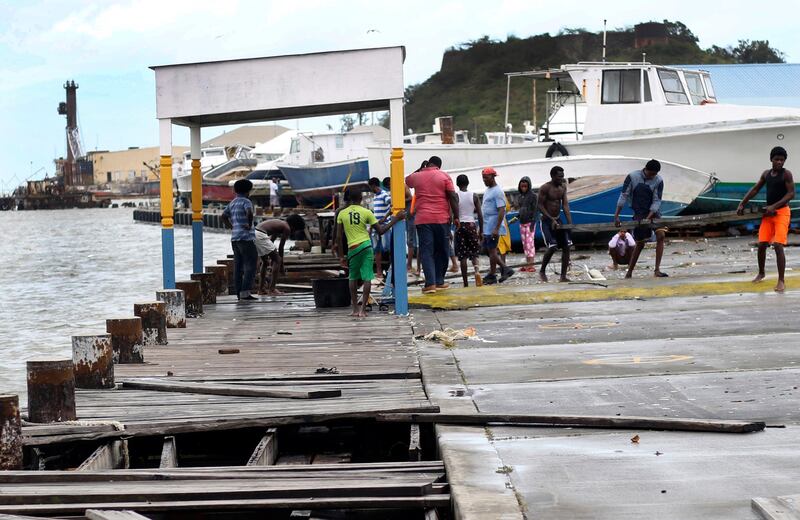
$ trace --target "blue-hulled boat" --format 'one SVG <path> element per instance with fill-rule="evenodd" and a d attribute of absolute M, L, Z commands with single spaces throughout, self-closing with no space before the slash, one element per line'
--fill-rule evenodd
<path fill-rule="evenodd" d="M 363 126 L 341 133 L 315 134 L 299 133 L 292 139 L 289 154 L 277 165 L 291 186 L 295 196 L 302 205 L 313 206 L 324 206 L 331 202 L 333 195 L 348 187 L 361 186 L 365 189 L 370 176 L 367 155 L 367 146 L 389 140 L 389 130 L 380 126 Z"/>
<path fill-rule="evenodd" d="M 280 169 L 290 185 L 295 196 L 302 205 L 314 207 L 324 206 L 330 202 L 334 194 L 340 192 L 346 187 L 361 186 L 366 192 L 369 175 L 368 162 L 366 158 L 328 163 L 318 163 L 301 166 L 281 164 Z"/>

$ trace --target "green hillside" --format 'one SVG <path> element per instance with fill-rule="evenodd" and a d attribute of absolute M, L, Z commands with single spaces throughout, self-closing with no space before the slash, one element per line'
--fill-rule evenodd
<path fill-rule="evenodd" d="M 557 35 L 543 34 L 526 38 L 508 37 L 506 41 L 496 41 L 485 37 L 448 49 L 444 54 L 440 71 L 422 83 L 406 88 L 406 126 L 417 132 L 429 132 L 434 117 L 447 115 L 454 116 L 455 129 L 469 129 L 471 137 L 482 136 L 483 132 L 502 130 L 505 113 L 506 79 L 503 73 L 557 67 L 563 64 L 584 61 L 600 61 L 602 56 L 602 34 L 591 33 L 582 29 L 564 29 Z M 607 32 L 607 61 L 641 61 L 644 53 L 648 62 L 660 64 L 689 63 L 746 63 L 783 61 L 782 53 L 770 47 L 768 41 L 740 40 L 737 47 L 699 48 L 695 35 L 683 23 L 664 21 L 668 35 L 667 42 L 634 48 L 635 36 L 633 27 Z M 509 116 L 515 131 L 521 131 L 523 120 L 533 120 L 533 81 L 525 78 L 512 79 Z M 543 121 L 546 90 L 554 87 L 554 83 L 539 80 L 537 84 L 537 122 Z"/>

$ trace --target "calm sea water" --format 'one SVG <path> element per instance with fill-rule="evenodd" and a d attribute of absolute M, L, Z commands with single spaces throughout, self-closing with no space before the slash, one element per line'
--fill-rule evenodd
<path fill-rule="evenodd" d="M 131 208 L 110 209 L 0 212 L 0 394 L 19 393 L 22 406 L 27 404 L 25 362 L 30 359 L 71 359 L 70 335 L 82 333 L 105 333 L 105 318 L 132 315 L 134 302 L 155 300 L 155 291 L 162 287 L 160 226 L 133 222 Z M 192 263 L 191 229 L 176 227 L 175 231 L 176 279 L 188 279 Z M 205 232 L 205 264 L 212 264 L 231 252 L 229 235 L 221 232 Z"/>

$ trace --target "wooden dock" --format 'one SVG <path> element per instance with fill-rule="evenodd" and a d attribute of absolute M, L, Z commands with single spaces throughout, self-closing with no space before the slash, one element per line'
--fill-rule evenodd
<path fill-rule="evenodd" d="M 146 346 L 143 364 L 116 364 L 114 390 L 76 390 L 77 422 L 41 424 L 22 423 L 26 455 L 25 470 L 0 472 L 0 513 L 50 517 L 89 518 L 88 510 L 130 510 L 149 518 L 226 518 L 232 513 L 238 518 L 317 518 L 295 515 L 304 510 L 382 510 L 380 518 L 436 518 L 436 510 L 449 511 L 450 497 L 441 461 L 422 461 L 418 425 L 377 422 L 379 416 L 391 413 L 428 413 L 437 411 L 424 392 L 409 319 L 376 312 L 365 320 L 351 319 L 348 308 L 317 310 L 310 295 L 292 295 L 239 304 L 233 296 L 220 296 L 216 305 L 207 305 L 203 316 L 188 320 L 187 329 L 169 328 L 167 345 Z"/>

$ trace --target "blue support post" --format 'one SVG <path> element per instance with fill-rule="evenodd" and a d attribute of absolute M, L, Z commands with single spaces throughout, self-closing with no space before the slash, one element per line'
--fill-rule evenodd
<path fill-rule="evenodd" d="M 174 228 L 170 227 L 171 228 L 162 228 L 162 259 L 163 281 L 163 289 L 175 289 L 175 272 L 174 249 Z"/>
<path fill-rule="evenodd" d="M 393 227 L 392 232 L 394 255 L 392 260 L 393 264 L 394 276 L 395 311 L 397 315 L 408 315 L 408 309 L 407 261 L 406 221 L 398 221 Z"/>
<path fill-rule="evenodd" d="M 204 272 L 203 257 L 203 221 L 192 221 L 192 232 L 193 254 L 193 273 L 200 273 Z"/>

